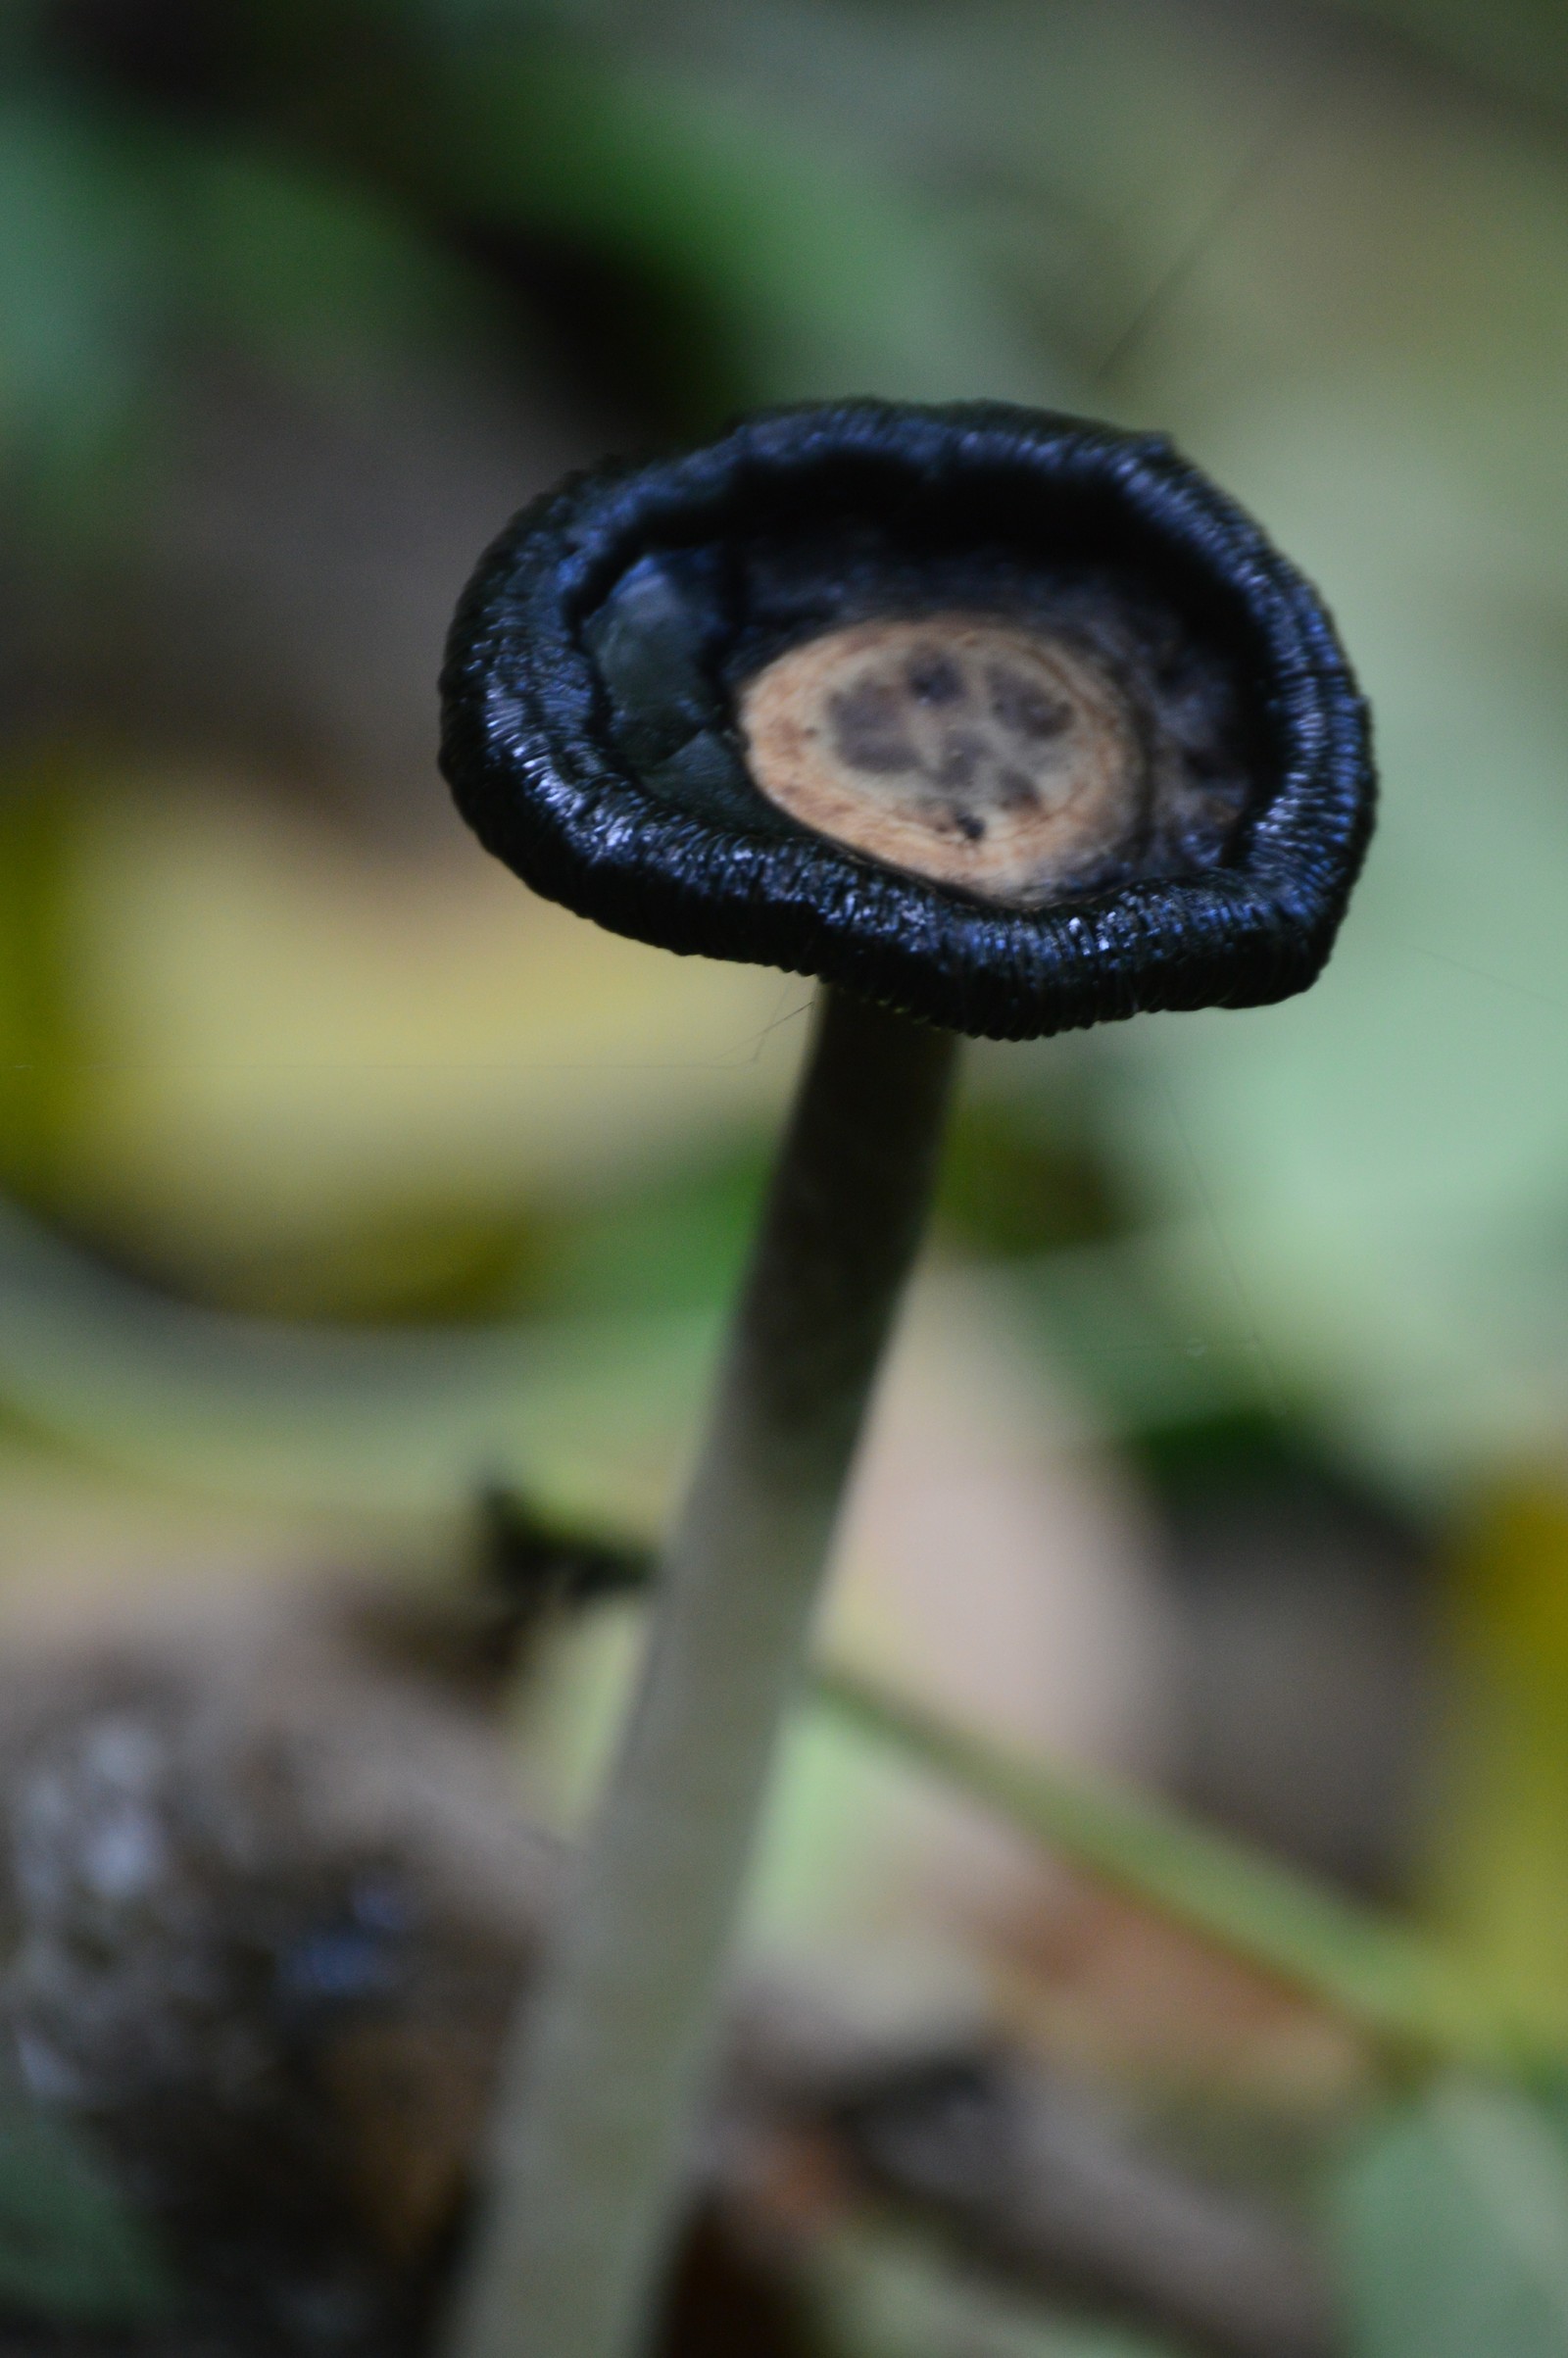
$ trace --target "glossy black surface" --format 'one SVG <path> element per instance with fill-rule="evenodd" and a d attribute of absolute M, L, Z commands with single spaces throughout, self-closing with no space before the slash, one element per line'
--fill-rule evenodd
<path fill-rule="evenodd" d="M 520 515 L 488 552 L 459 607 L 444 671 L 443 764 L 462 809 L 486 845 L 542 893 L 617 931 L 666 947 L 816 974 L 875 1001 L 970 1034 L 1022 1038 L 1157 1007 L 1262 1004 L 1309 984 L 1326 958 L 1370 833 L 1374 794 L 1367 715 L 1322 602 L 1249 517 L 1159 439 L 994 404 L 924 409 L 857 402 L 761 414 L 703 450 L 639 467 L 612 465 L 567 483 Z M 732 719 L 737 684 L 790 644 L 867 615 L 960 608 L 1072 619 L 1203 720 L 1195 763 L 1222 745 L 1230 798 L 1225 825 L 1158 846 L 1156 864 L 1042 910 L 1013 911 L 880 866 L 798 825 L 756 792 Z"/>

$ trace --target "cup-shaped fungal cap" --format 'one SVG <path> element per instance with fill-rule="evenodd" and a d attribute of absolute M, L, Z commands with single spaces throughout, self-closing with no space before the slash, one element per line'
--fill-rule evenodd
<path fill-rule="evenodd" d="M 1160 438 L 992 404 L 924 409 L 861 401 L 763 413 L 689 455 L 581 475 L 523 512 L 490 549 L 458 608 L 444 673 L 443 765 L 462 809 L 485 844 L 538 891 L 615 930 L 664 947 L 806 972 L 928 1021 L 975 1035 L 1025 1038 L 1147 1009 L 1263 1004 L 1307 986 L 1325 961 L 1369 837 L 1375 796 L 1367 713 L 1321 600 L 1251 520 Z"/>

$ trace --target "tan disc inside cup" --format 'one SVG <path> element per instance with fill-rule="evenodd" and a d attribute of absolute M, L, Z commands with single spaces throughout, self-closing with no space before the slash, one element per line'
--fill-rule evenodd
<path fill-rule="evenodd" d="M 1145 761 L 1125 701 L 1105 672 L 1060 640 L 990 615 L 954 613 L 858 623 L 792 649 L 753 677 L 742 690 L 739 710 L 751 774 L 760 792 L 804 825 L 889 865 L 1013 907 L 1038 907 L 1088 877 L 1131 839 L 1139 819 Z"/>

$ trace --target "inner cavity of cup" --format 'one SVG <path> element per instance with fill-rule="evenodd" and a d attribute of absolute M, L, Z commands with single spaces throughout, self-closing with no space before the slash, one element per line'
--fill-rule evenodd
<path fill-rule="evenodd" d="M 1132 881 L 1200 875 L 1235 858 L 1272 771 L 1270 723 L 1257 705 L 1246 645 L 1221 610 L 1167 567 L 1078 547 L 1053 554 L 994 542 L 902 541 L 877 519 L 807 517 L 710 542 L 646 552 L 625 570 L 583 621 L 584 645 L 607 692 L 610 729 L 642 792 L 701 823 L 756 839 L 809 834 L 859 860 L 988 905 L 1034 911 Z"/>

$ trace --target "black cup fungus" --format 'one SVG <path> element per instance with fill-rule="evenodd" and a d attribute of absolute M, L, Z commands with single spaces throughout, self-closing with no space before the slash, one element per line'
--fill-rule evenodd
<path fill-rule="evenodd" d="M 809 973 L 893 1009 L 970 1035 L 1023 1039 L 1153 1008 L 1262 1005 L 1306 987 L 1326 959 L 1371 831 L 1375 788 L 1367 712 L 1320 598 L 1249 517 L 1160 438 L 995 404 L 923 408 L 860 400 L 759 414 L 705 449 L 639 467 L 611 463 L 525 509 L 484 557 L 455 617 L 444 675 L 443 769 L 480 839 L 539 892 L 617 931 L 663 947 Z"/>
<path fill-rule="evenodd" d="M 665 948 L 771 964 L 822 978 L 813 1032 L 686 1498 L 663 1549 L 637 1697 L 530 2012 L 450 2346 L 457 2358 L 624 2358 L 645 2345 L 675 2221 L 732 1929 L 778 1736 L 806 1654 L 859 1432 L 929 1204 L 961 1032 L 1024 1038 L 1150 1008 L 1273 1001 L 1311 982 L 1328 953 L 1370 831 L 1373 788 L 1366 714 L 1320 601 L 1250 521 L 1161 441 L 993 405 L 922 410 L 861 401 L 760 415 L 688 456 L 586 474 L 522 514 L 489 552 L 458 611 L 444 676 L 443 764 L 483 841 L 537 889 L 601 923 Z"/>

